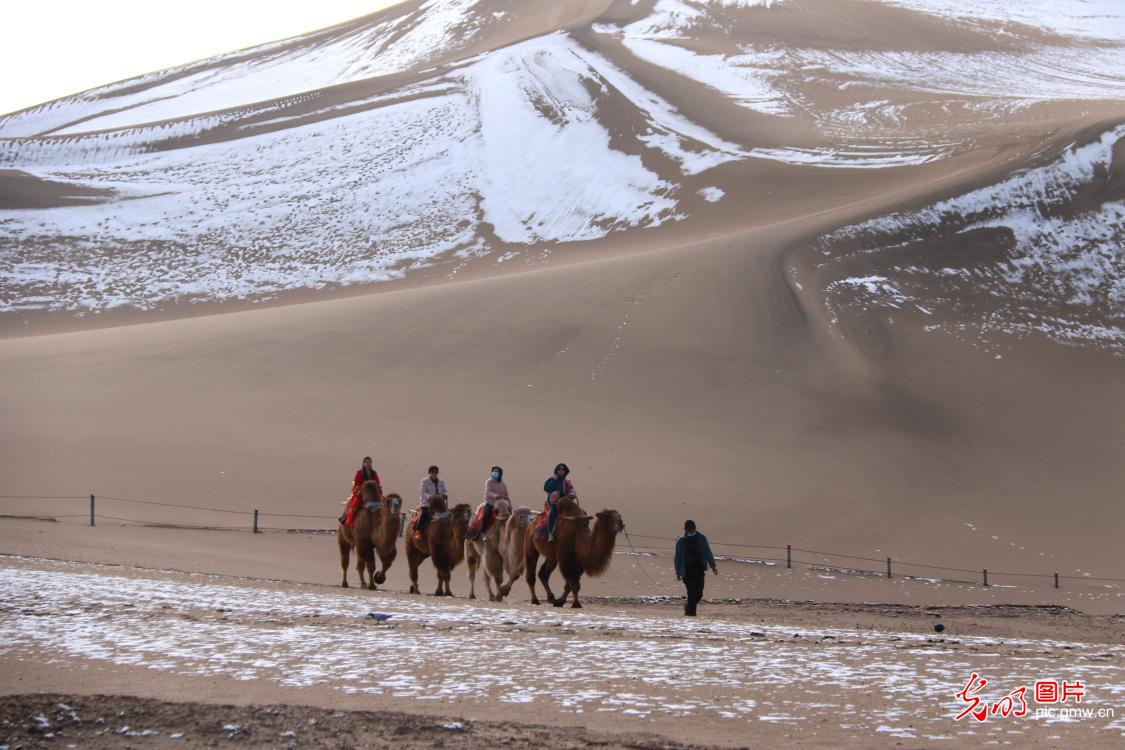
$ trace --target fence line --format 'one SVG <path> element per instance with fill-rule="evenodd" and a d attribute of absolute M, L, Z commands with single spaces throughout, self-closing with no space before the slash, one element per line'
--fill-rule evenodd
<path fill-rule="evenodd" d="M 86 498 L 86 496 L 34 496 L 12 495 L 0 495 L 0 499 L 35 499 L 58 500 L 82 500 Z"/>
<path fill-rule="evenodd" d="M 989 586 L 989 570 L 959 568 L 904 561 L 891 557 L 877 558 L 807 549 L 792 546 L 762 545 L 717 541 L 711 541 L 712 547 L 766 550 L 786 550 L 786 557 L 754 557 L 745 559 L 752 562 L 785 563 L 788 569 L 795 563 L 816 568 L 831 568 L 892 578 L 894 566 L 906 567 L 982 575 L 982 586 Z M 258 520 L 265 517 L 307 519 L 338 521 L 335 516 L 311 514 L 262 513 L 257 509 L 245 511 L 113 496 L 90 495 L 81 496 L 0 495 L 0 500 L 88 500 L 90 525 L 94 527 L 96 518 L 142 525 L 197 530 L 244 531 L 248 526 L 222 526 L 172 523 L 123 517 L 94 512 L 96 500 L 219 513 L 253 517 L 249 528 L 254 533 L 265 531 L 306 532 L 332 532 L 334 528 L 316 529 L 302 529 L 260 526 Z M 1125 582 L 1125 578 L 1063 575 L 1057 573 L 990 572 L 992 576 L 1054 579 L 1054 588 L 1059 588 L 1059 580 L 1073 580 L 1093 582 Z M 812 561 L 793 558 L 793 552 L 803 553 L 844 560 L 858 560 L 886 564 L 885 571 L 839 566 L 826 560 Z M 674 551 L 674 546 L 652 546 L 631 548 L 646 551 Z M 634 534 L 637 538 L 671 542 L 670 537 Z M 52 518 L 86 518 L 87 513 L 75 514 L 50 514 Z M 1 516 L 11 518 L 30 518 L 33 516 Z M 907 577 L 918 578 L 923 576 L 912 575 Z"/>

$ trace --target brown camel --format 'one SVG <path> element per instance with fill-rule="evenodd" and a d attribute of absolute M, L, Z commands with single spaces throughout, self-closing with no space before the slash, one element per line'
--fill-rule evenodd
<path fill-rule="evenodd" d="M 560 499 L 554 542 L 536 539 L 534 525 L 529 526 L 525 533 L 524 550 L 527 582 L 531 591 L 533 605 L 540 603 L 535 591 L 536 564 L 540 555 L 544 556 L 544 562 L 537 574 L 546 591 L 549 602 L 558 607 L 563 606 L 569 593 L 573 592 L 573 608 L 582 608 L 578 598 L 582 573 L 595 577 L 604 573 L 611 561 L 617 534 L 624 530 L 624 524 L 620 515 L 616 510 L 607 509 L 597 513 L 592 530 L 589 524 L 591 517 L 584 512 L 573 494 Z M 560 599 L 554 596 L 549 586 L 549 576 L 557 565 L 566 581 L 564 591 Z"/>
<path fill-rule="evenodd" d="M 464 543 L 471 518 L 471 506 L 464 503 L 458 504 L 449 512 L 447 497 L 438 493 L 430 499 L 431 518 L 424 531 L 421 539 L 414 539 L 414 519 L 407 524 L 405 535 L 405 546 L 411 582 L 410 593 L 420 593 L 418 582 L 418 567 L 429 556 L 432 560 L 439 581 L 435 596 L 453 596 L 449 586 L 452 569 L 464 559 Z"/>
<path fill-rule="evenodd" d="M 512 585 L 522 575 L 524 566 L 523 539 L 531 517 L 530 509 L 524 506 L 513 512 L 508 501 L 500 498 L 494 506 L 495 520 L 485 542 L 478 540 L 466 540 L 465 551 L 471 586 L 469 598 L 475 598 L 475 585 L 476 571 L 483 561 L 483 578 L 489 594 L 489 601 L 501 601 L 510 591 Z M 508 576 L 508 582 L 504 582 L 505 572 Z"/>
<path fill-rule="evenodd" d="M 343 575 L 341 585 L 348 588 L 347 573 L 351 550 L 355 548 L 360 586 L 375 590 L 376 584 L 385 583 L 386 573 L 398 553 L 396 545 L 401 525 L 401 497 L 394 493 L 381 498 L 377 483 L 369 479 L 361 488 L 361 506 L 356 514 L 352 528 L 340 523 L 338 527 L 337 538 Z M 381 569 L 375 572 L 375 553 L 380 557 Z"/>

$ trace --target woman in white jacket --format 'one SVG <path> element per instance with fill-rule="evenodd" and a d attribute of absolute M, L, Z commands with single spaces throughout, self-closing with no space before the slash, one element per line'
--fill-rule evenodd
<path fill-rule="evenodd" d="M 427 476 L 421 481 L 419 503 L 421 510 L 414 534 L 416 538 L 420 539 L 429 520 L 430 512 L 430 501 L 432 497 L 439 494 L 449 498 L 444 481 L 438 477 L 439 468 L 435 465 L 429 467 Z"/>

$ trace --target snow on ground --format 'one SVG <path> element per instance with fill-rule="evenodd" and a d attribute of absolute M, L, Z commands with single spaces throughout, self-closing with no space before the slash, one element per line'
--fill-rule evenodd
<path fill-rule="evenodd" d="M 245 580 L 235 585 L 202 575 L 177 580 L 75 571 L 72 565 L 36 561 L 34 567 L 8 562 L 0 571 L 0 655 L 73 669 L 90 664 L 149 669 L 179 675 L 267 681 L 293 688 L 326 687 L 342 691 L 419 700 L 532 704 L 563 713 L 606 713 L 639 720 L 654 717 L 710 717 L 716 721 L 772 721 L 799 724 L 824 716 L 856 733 L 888 731 L 912 740 L 929 735 L 984 736 L 991 727 L 953 724 L 951 717 L 963 706 L 955 697 L 973 670 L 985 674 L 1002 694 L 1047 676 L 1083 680 L 1088 685 L 1084 707 L 1111 705 L 1125 693 L 1125 675 L 1119 646 L 1098 646 L 1109 658 L 1068 657 L 1062 642 L 961 637 L 957 650 L 921 635 L 819 628 L 812 632 L 712 618 L 696 621 L 615 611 L 596 613 L 519 605 L 474 605 L 431 598 L 306 588 L 287 590 Z M 1027 718 L 1004 724 L 1007 736 L 1018 740 L 1034 719 Z M 1125 734 L 1125 719 L 1117 718 L 1106 730 Z M 371 610 L 390 617 L 379 623 L 367 616 Z M 871 696 L 880 696 L 882 702 L 857 708 Z"/>
<path fill-rule="evenodd" d="M 1125 42 L 1125 38 L 1118 44 L 1106 46 L 1036 46 L 1021 52 L 968 52 L 950 51 L 922 52 L 898 50 L 830 50 L 800 49 L 790 53 L 796 58 L 791 65 L 807 72 L 810 80 L 823 76 L 841 85 L 878 87 L 887 86 L 903 91 L 992 100 L 999 104 L 1067 100 L 1119 100 L 1125 96 Z"/>
<path fill-rule="evenodd" d="M 814 128 L 794 127 L 795 142 L 753 147 L 721 138 L 637 81 L 626 69 L 560 31 L 490 52 L 392 92 L 318 105 L 319 88 L 419 68 L 475 39 L 488 19 L 475 0 L 432 0 L 371 25 L 343 26 L 115 84 L 0 119 L 0 165 L 48 180 L 113 191 L 103 202 L 62 208 L 0 211 L 0 312 L 51 309 L 85 314 L 123 306 L 148 309 L 184 302 L 271 297 L 285 290 L 384 281 L 434 263 L 528 246 L 597 239 L 614 232 L 682 221 L 681 190 L 689 178 L 735 160 L 765 159 L 803 167 L 881 169 L 927 164 L 964 153 L 985 125 L 1047 100 L 1125 100 L 1125 37 L 1115 30 L 1120 15 L 1101 0 L 1069 6 L 1050 1 L 1045 25 L 1072 37 L 1035 38 L 1013 25 L 994 52 L 827 49 L 744 43 L 728 55 L 692 49 L 695 37 L 777 13 L 769 0 L 656 0 L 643 18 L 623 27 L 597 23 L 595 31 L 620 38 L 626 52 L 721 93 L 757 117 L 803 118 Z M 1046 243 L 1046 228 L 1071 247 L 1099 221 L 1111 230 L 1120 223 L 1117 206 L 1071 228 L 1058 221 L 1034 231 L 1017 219 L 1021 246 Z M 1010 4 L 991 0 L 963 13 L 979 20 L 1003 16 Z M 943 18 L 957 9 L 947 0 L 901 0 Z M 1010 3 L 1012 19 L 1032 18 L 1032 4 Z M 1079 286 L 1075 299 L 1094 298 L 1097 291 Z M 43 138 L 22 137 L 48 131 L 61 134 Z"/>
<path fill-rule="evenodd" d="M 966 284 L 990 294 L 1000 308 L 977 320 L 982 332 L 999 331 L 1021 335 L 1036 331 L 1060 341 L 1087 344 L 1125 352 L 1125 252 L 1121 251 L 1125 230 L 1125 201 L 1110 201 L 1077 210 L 1072 204 L 1087 187 L 1105 182 L 1113 165 L 1114 149 L 1125 136 L 1125 126 L 1118 126 L 1088 143 L 1069 147 L 1054 162 L 1019 171 L 1002 181 L 915 211 L 881 217 L 833 232 L 821 241 L 823 253 L 831 257 L 834 244 L 843 240 L 860 242 L 859 252 L 941 236 L 965 237 L 979 230 L 1002 230 L 1010 236 L 1011 246 L 1001 259 L 972 258 L 965 268 L 952 263 L 939 269 L 924 263 L 893 268 L 894 286 L 883 276 L 877 288 L 853 278 L 831 283 L 827 303 L 834 319 L 838 308 L 856 300 L 844 287 L 866 289 L 869 302 L 898 310 L 908 301 L 926 304 L 922 310 L 952 306 L 962 295 L 952 294 L 949 299 L 931 298 L 950 284 Z M 913 301 L 909 289 L 917 290 Z"/>
<path fill-rule="evenodd" d="M 560 33 L 512 46 L 442 76 L 356 112 L 230 141 L 151 152 L 152 145 L 226 122 L 220 116 L 59 141 L 9 142 L 0 163 L 43 177 L 116 191 L 115 199 L 98 204 L 52 209 L 0 211 L 0 312 L 42 308 L 92 312 L 125 305 L 148 310 L 164 303 L 266 296 L 286 289 L 389 280 L 440 258 L 487 252 L 483 234 L 516 244 L 597 239 L 613 231 L 679 220 L 677 184 L 655 174 L 640 157 L 612 147 L 608 128 L 599 118 L 603 99 L 623 98 L 648 125 L 637 146 L 657 152 L 689 176 L 746 154 L 696 124 L 613 65 Z"/>
<path fill-rule="evenodd" d="M 757 51 L 731 56 L 719 54 L 699 54 L 679 45 L 641 36 L 629 36 L 633 27 L 626 27 L 623 43 L 632 54 L 645 61 L 672 71 L 722 92 L 742 106 L 765 114 L 784 115 L 791 114 L 793 107 L 785 91 L 777 80 L 783 71 L 776 66 L 780 53 Z"/>
<path fill-rule="evenodd" d="M 1118 0 L 975 0 L 969 3 L 958 0 L 874 0 L 885 4 L 903 7 L 962 23 L 976 23 L 985 22 L 1004 29 L 1016 23 L 1062 35 L 1117 40 L 1125 39 L 1125 5 Z"/>
<path fill-rule="evenodd" d="M 1116 101 L 1125 98 L 1125 4 L 1099 0 L 1090 4 L 1058 1 L 1045 4 L 988 2 L 981 4 L 952 3 L 947 0 L 902 0 L 901 4 L 944 16 L 992 20 L 1033 21 L 1074 38 L 1048 43 L 1028 37 L 1026 25 L 1008 33 L 1021 43 L 983 52 L 799 47 L 742 43 L 735 54 L 703 53 L 691 49 L 693 38 L 699 29 L 727 29 L 732 21 L 715 3 L 659 0 L 646 17 L 623 27 L 600 25 L 594 31 L 617 37 L 632 55 L 720 92 L 740 106 L 762 114 L 783 117 L 810 117 L 821 132 L 840 143 L 832 148 L 792 146 L 753 150 L 753 156 L 798 164 L 826 167 L 881 168 L 923 164 L 948 157 L 971 143 L 943 142 L 908 135 L 920 125 L 957 118 L 970 122 L 994 120 L 1038 102 L 1069 100 Z M 810 93 L 810 86 L 836 93 L 831 104 Z M 746 16 L 751 24 L 766 7 L 756 7 Z M 851 103 L 840 105 L 837 97 L 842 90 L 852 97 Z M 891 106 L 887 99 L 889 90 L 905 104 Z"/>
<path fill-rule="evenodd" d="M 122 128 L 238 107 L 296 95 L 326 87 L 409 70 L 471 40 L 481 24 L 471 13 L 479 0 L 428 0 L 413 12 L 346 32 L 320 32 L 226 55 L 93 90 L 0 119 L 0 137 L 15 137 L 46 133 L 63 135 Z"/>

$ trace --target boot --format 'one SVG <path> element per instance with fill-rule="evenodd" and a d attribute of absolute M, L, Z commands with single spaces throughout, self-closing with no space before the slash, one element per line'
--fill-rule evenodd
<path fill-rule="evenodd" d="M 482 531 L 480 537 L 481 542 L 487 542 L 487 534 L 490 527 L 493 505 L 486 504 L 484 510 L 482 522 Z"/>
<path fill-rule="evenodd" d="M 421 511 L 419 519 L 416 525 L 414 533 L 415 539 L 420 539 L 423 537 L 424 531 L 429 519 L 429 515 L 430 511 L 428 507 L 423 507 Z"/>

